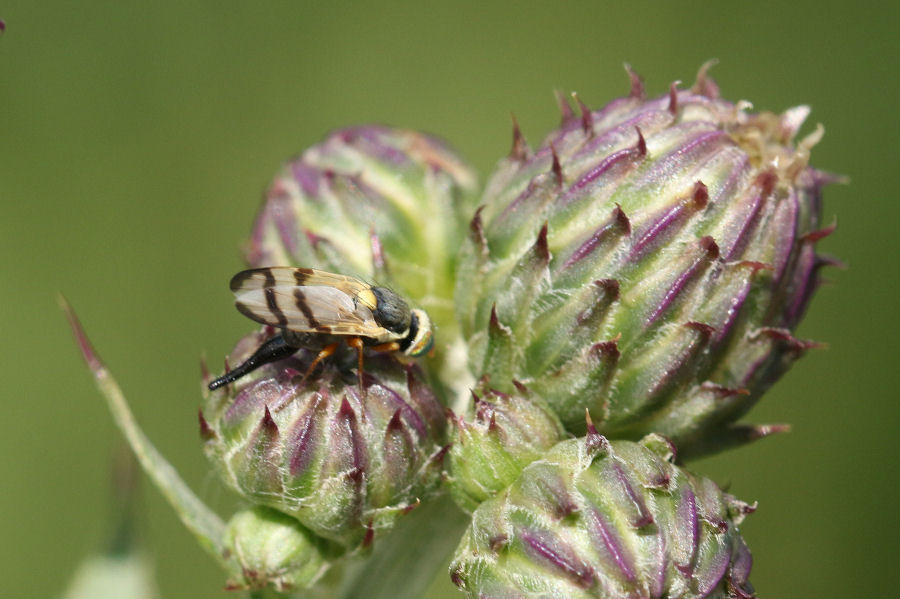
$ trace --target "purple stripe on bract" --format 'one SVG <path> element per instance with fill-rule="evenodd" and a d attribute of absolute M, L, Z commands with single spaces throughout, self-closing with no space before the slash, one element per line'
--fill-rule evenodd
<path fill-rule="evenodd" d="M 536 178 L 532 178 L 526 187 L 501 213 L 496 216 L 490 226 L 491 230 L 503 225 L 502 223 L 516 213 L 519 206 L 536 195 L 535 191 L 542 185 L 542 181 Z"/>
<path fill-rule="evenodd" d="M 687 563 L 681 564 L 676 563 L 677 568 L 688 577 L 692 577 L 699 549 L 699 521 L 697 511 L 696 498 L 691 488 L 686 485 L 681 488 L 681 496 L 676 511 L 675 534 L 683 546 L 685 539 L 691 544 Z"/>
<path fill-rule="evenodd" d="M 793 329 L 802 317 L 810 299 L 818 285 L 817 274 L 819 265 L 812 242 L 801 242 L 799 252 L 792 279 L 788 286 L 789 290 L 793 292 L 792 297 L 787 298 L 788 304 L 784 313 L 782 326 Z"/>
<path fill-rule="evenodd" d="M 255 412 L 262 412 L 263 405 L 276 404 L 278 400 L 286 391 L 276 380 L 268 378 L 256 381 L 240 391 L 226 411 L 223 418 L 223 423 L 229 426 L 239 423 L 247 416 Z"/>
<path fill-rule="evenodd" d="M 736 585 L 740 587 L 744 586 L 748 580 L 752 566 L 752 556 L 748 548 L 742 539 L 736 539 L 737 547 L 735 548 L 734 555 L 731 561 L 730 579 Z"/>
<path fill-rule="evenodd" d="M 521 530 L 518 535 L 526 547 L 531 550 L 532 555 L 562 574 L 582 588 L 589 588 L 593 586 L 595 576 L 592 568 L 572 552 L 565 549 L 571 549 L 549 537 L 549 533 L 542 531 L 532 533 L 526 530 Z"/>
<path fill-rule="evenodd" d="M 413 407 L 399 394 L 390 388 L 383 385 L 376 378 L 370 385 L 367 380 L 367 398 L 361 402 L 368 419 L 375 419 L 371 411 L 376 400 L 393 407 L 389 411 L 399 411 L 404 422 L 415 430 L 417 434 L 424 438 L 427 434 L 426 424 Z M 350 391 L 355 394 L 355 390 Z"/>
<path fill-rule="evenodd" d="M 684 270 L 667 290 L 660 303 L 647 319 L 645 323 L 645 328 L 650 326 L 665 312 L 687 285 L 698 273 L 703 271 L 710 261 L 715 259 L 718 252 L 717 246 L 713 252 L 708 246 L 704 252 L 698 255 L 693 261 L 688 268 Z M 716 244 L 709 238 L 703 238 L 701 244 L 705 239 L 709 239 L 713 247 Z"/>
<path fill-rule="evenodd" d="M 568 204 L 592 183 L 605 174 L 614 172 L 614 168 L 618 166 L 628 166 L 631 160 L 631 165 L 637 165 L 635 158 L 640 157 L 640 153 L 636 147 L 630 147 L 613 153 L 606 157 L 596 166 L 581 177 L 574 183 L 569 188 L 559 199 L 557 203 L 560 207 Z"/>
<path fill-rule="evenodd" d="M 786 268 L 789 263 L 797 237 L 797 216 L 799 208 L 796 191 L 792 190 L 789 196 L 780 200 L 775 210 L 771 227 L 775 228 L 775 233 L 772 237 L 775 241 L 775 248 L 776 252 L 773 260 L 774 272 L 774 280 L 779 281 L 783 276 Z"/>
<path fill-rule="evenodd" d="M 679 167 L 684 169 L 689 168 L 685 175 L 695 179 L 694 174 L 699 171 L 698 167 L 707 161 L 708 157 L 715 155 L 721 148 L 721 142 L 726 134 L 718 129 L 709 130 L 710 124 L 702 122 L 691 122 L 677 126 L 687 130 L 680 133 L 684 136 L 693 136 L 691 140 L 683 143 L 677 144 L 670 153 L 654 157 L 652 165 L 635 183 L 636 189 L 649 185 L 656 187 L 660 181 L 664 181 L 672 177 L 673 170 Z"/>
<path fill-rule="evenodd" d="M 617 532 L 597 509 L 592 509 L 588 513 L 594 534 L 595 548 L 602 556 L 610 558 L 609 562 L 620 572 L 627 582 L 633 583 L 636 579 L 633 557 L 628 550 L 627 546 L 623 544 Z"/>
<path fill-rule="evenodd" d="M 667 540 L 660 527 L 653 536 L 656 547 L 656 553 L 653 557 L 651 564 L 644 566 L 649 570 L 650 580 L 649 579 L 651 596 L 655 598 L 661 597 L 666 588 L 666 582 L 668 575 L 670 561 L 670 556 L 668 551 Z"/>
<path fill-rule="evenodd" d="M 730 562 L 730 553 L 727 539 L 717 545 L 714 556 L 704 563 L 704 567 L 694 572 L 694 579 L 697 586 L 698 595 L 698 599 L 702 599 L 708 597 L 719 586 L 728 570 Z"/>
<path fill-rule="evenodd" d="M 632 96 L 628 96 L 620 98 L 614 99 L 601 108 L 594 111 L 592 115 L 595 123 L 601 126 L 603 122 L 607 120 L 617 122 L 625 116 L 631 113 L 638 112 L 652 112 L 653 108 L 647 108 L 643 100 Z"/>
<path fill-rule="evenodd" d="M 638 515 L 630 524 L 636 528 L 642 528 L 653 523 L 654 520 L 643 499 L 634 489 L 628 476 L 618 463 L 613 462 L 610 466 L 615 476 L 631 503 Z"/>
<path fill-rule="evenodd" d="M 322 174 L 320 170 L 306 164 L 301 160 L 293 162 L 290 166 L 292 175 L 305 194 L 314 198 L 318 195 L 319 186 Z"/>
<path fill-rule="evenodd" d="M 349 476 L 356 484 L 360 484 L 368 467 L 368 461 L 363 439 L 360 433 L 357 415 L 345 395 L 341 402 L 341 405 L 335 418 L 331 421 L 332 446 L 347 451 L 347 455 L 350 459 L 352 467 Z M 331 455 L 341 461 L 339 455 Z"/>
<path fill-rule="evenodd" d="M 561 122 L 559 127 L 548 135 L 542 142 L 540 148 L 535 155 L 540 155 L 542 150 L 546 150 L 551 145 L 557 146 L 559 142 L 563 141 L 575 131 L 582 129 L 581 118 L 573 112 L 571 112 L 571 118 L 566 119 Z"/>
<path fill-rule="evenodd" d="M 737 319 L 744 304 L 749 294 L 753 277 L 758 269 L 750 272 L 740 290 L 729 299 L 729 304 L 724 319 L 716 325 L 717 330 L 714 336 L 714 342 L 718 343 L 722 340 L 727 337 Z M 740 268 L 745 268 L 741 263 L 737 265 L 730 265 L 727 267 Z"/>
<path fill-rule="evenodd" d="M 740 259 L 745 251 L 752 241 L 752 233 L 756 230 L 759 225 L 762 212 L 762 207 L 765 203 L 762 194 L 754 194 L 754 200 L 749 214 L 736 215 L 741 217 L 743 221 L 736 233 L 733 239 L 720 239 L 720 247 L 723 247 L 723 254 L 726 260 L 730 261 Z M 729 230 L 730 229 L 726 229 L 726 234 Z"/>
<path fill-rule="evenodd" d="M 344 131 L 341 135 L 344 142 L 358 149 L 365 154 L 379 160 L 397 165 L 404 165 L 410 162 L 409 156 L 404 152 L 387 144 L 386 141 L 391 139 L 384 129 L 370 126 L 349 129 Z"/>
<path fill-rule="evenodd" d="M 281 472 L 279 466 L 280 433 L 277 425 L 272 416 L 267 406 L 264 414 L 250 438 L 247 452 L 248 462 L 243 470 L 255 481 L 251 486 L 261 492 L 280 492 L 282 488 Z"/>
<path fill-rule="evenodd" d="M 326 399 L 321 393 L 317 392 L 307 399 L 304 415 L 297 420 L 289 434 L 290 442 L 289 447 L 293 449 L 289 464 L 289 471 L 291 475 L 296 477 L 308 468 L 314 456 L 313 446 L 326 406 Z"/>
<path fill-rule="evenodd" d="M 604 146 L 608 146 L 629 144 L 633 145 L 634 133 L 637 128 L 649 135 L 665 122 L 669 122 L 672 118 L 661 113 L 652 113 L 642 112 L 631 118 L 621 122 L 617 121 L 615 127 L 604 130 L 602 134 L 596 136 L 586 143 L 575 153 L 570 162 L 586 155 L 599 153 L 605 151 Z"/>
<path fill-rule="evenodd" d="M 564 271 L 577 262 L 589 255 L 603 243 L 612 235 L 619 231 L 625 234 L 630 233 L 630 223 L 627 217 L 621 209 L 617 206 L 609 220 L 598 228 L 591 237 L 580 246 L 566 261 L 560 269 L 560 271 Z"/>
<path fill-rule="evenodd" d="M 656 374 L 648 380 L 643 380 L 642 385 L 650 384 L 649 388 L 640 391 L 647 398 L 648 404 L 663 397 L 669 386 L 695 374 L 700 362 L 695 358 L 703 349 L 707 347 L 715 331 L 712 327 L 703 323 L 690 321 L 683 324 L 681 328 L 691 331 L 690 338 L 683 340 L 679 338 L 673 342 L 676 346 L 670 351 L 655 350 L 659 364 L 656 368 Z"/>
<path fill-rule="evenodd" d="M 558 521 L 580 510 L 579 508 L 567 489 L 566 483 L 560 476 L 546 473 L 539 480 L 538 488 L 540 493 L 545 496 L 548 502 L 552 504 L 552 514 Z"/>
<path fill-rule="evenodd" d="M 696 199 L 693 192 L 689 196 L 679 198 L 676 203 L 666 210 L 660 218 L 644 228 L 643 232 L 635 235 L 636 241 L 633 245 L 632 249 L 628 256 L 629 262 L 635 262 L 644 257 L 647 251 L 654 249 L 656 245 L 664 241 L 663 232 L 672 234 L 687 223 L 691 216 L 705 208 L 708 200 Z"/>
<path fill-rule="evenodd" d="M 763 341 L 758 339 L 756 343 L 764 342 L 768 344 L 769 350 L 762 354 L 758 359 L 751 363 L 744 369 L 745 371 L 737 386 L 745 388 L 753 388 L 763 381 L 758 380 L 760 376 L 765 376 L 767 370 L 772 357 L 772 353 L 774 345 L 774 341 L 770 340 Z M 765 385 L 757 391 L 760 395 L 771 383 Z M 732 350 L 736 353 L 740 350 Z"/>
<path fill-rule="evenodd" d="M 445 408 L 439 401 L 430 387 L 415 374 L 418 370 L 415 365 L 409 363 L 406 367 L 407 375 L 406 381 L 411 403 L 415 406 L 415 413 L 420 416 L 432 436 L 439 435 L 446 423 L 446 417 Z"/>

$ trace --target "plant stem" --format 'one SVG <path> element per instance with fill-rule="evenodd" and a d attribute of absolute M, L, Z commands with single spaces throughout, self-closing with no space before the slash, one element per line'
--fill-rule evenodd
<path fill-rule="evenodd" d="M 176 512 L 184 525 L 193 533 L 203 548 L 219 562 L 224 563 L 222 539 L 224 528 L 222 520 L 197 497 L 139 427 L 116 381 L 106 368 L 91 345 L 75 314 L 65 299 L 60 296 L 59 303 L 67 318 L 83 358 L 92 372 L 118 427 L 126 439 L 142 467 Z"/>

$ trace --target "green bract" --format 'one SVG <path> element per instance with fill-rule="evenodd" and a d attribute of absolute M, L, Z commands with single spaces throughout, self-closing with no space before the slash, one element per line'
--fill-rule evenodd
<path fill-rule="evenodd" d="M 476 509 L 451 566 L 452 580 L 472 598 L 508 598 L 627 599 L 641 597 L 694 599 L 705 598 L 730 599 L 751 597 L 752 588 L 747 581 L 752 560 L 736 526 L 753 508 L 720 491 L 711 481 L 693 475 L 671 464 L 673 448 L 662 436 L 649 435 L 640 442 L 608 441 L 589 427 L 588 437 L 560 442 L 542 459 L 527 466 L 512 486 Z"/>
<path fill-rule="evenodd" d="M 351 550 L 371 543 L 373 536 L 390 527 L 396 518 L 414 507 L 439 484 L 444 449 L 444 411 L 414 365 L 403 365 L 390 355 L 371 356 L 366 359 L 363 390 L 346 363 L 355 364 L 355 351 L 342 351 L 322 363 L 308 379 L 302 378 L 315 354 L 304 350 L 289 359 L 268 365 L 206 397 L 201 413 L 201 432 L 208 457 L 227 483 L 252 503 L 273 508 L 293 517 L 316 534 Z M 240 341 L 229 359 L 239 361 L 247 356 L 265 339 L 264 334 L 251 334 Z"/>
<path fill-rule="evenodd" d="M 702 72 L 695 87 L 646 101 L 640 81 L 634 75 L 632 93 L 594 112 L 582 105 L 579 117 L 563 102 L 563 123 L 535 151 L 530 150 L 516 128 L 512 154 L 501 162 L 490 179 L 461 254 L 456 292 L 457 312 L 469 350 L 469 365 L 475 377 L 487 375 L 495 388 L 511 393 L 517 380 L 546 400 L 570 431 L 582 434 L 584 409 L 589 409 L 600 431 L 612 437 L 637 438 L 651 431 L 666 434 L 688 455 L 748 441 L 773 430 L 732 425 L 810 344 L 791 336 L 817 284 L 817 268 L 823 263 L 814 250 L 815 242 L 831 230 L 820 228 L 821 187 L 833 179 L 807 166 L 809 151 L 822 134 L 820 129 L 794 145 L 793 139 L 809 110 L 804 106 L 779 114 L 747 112 L 747 105 L 720 100 L 717 87 Z"/>
<path fill-rule="evenodd" d="M 552 411 L 531 395 L 524 386 L 519 385 L 513 394 L 507 394 L 488 389 L 473 391 L 473 401 L 469 416 L 453 418 L 450 438 L 453 443 L 449 452 L 450 476 L 448 480 L 451 492 L 458 505 L 468 512 L 473 511 L 480 503 L 506 488 L 517 478 L 522 469 L 534 460 L 541 457 L 558 442 L 566 437 L 566 433 Z"/>

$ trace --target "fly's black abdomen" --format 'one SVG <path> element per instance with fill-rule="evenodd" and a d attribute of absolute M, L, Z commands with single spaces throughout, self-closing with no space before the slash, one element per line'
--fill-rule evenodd
<path fill-rule="evenodd" d="M 297 351 L 299 348 L 287 342 L 282 335 L 277 335 L 266 342 L 255 351 L 253 355 L 237 367 L 209 383 L 208 387 L 211 391 L 226 384 L 233 382 L 263 365 L 287 358 Z"/>

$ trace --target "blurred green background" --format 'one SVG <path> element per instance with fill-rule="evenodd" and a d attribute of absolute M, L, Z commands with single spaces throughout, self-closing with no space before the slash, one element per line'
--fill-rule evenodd
<path fill-rule="evenodd" d="M 763 598 L 891 597 L 898 525 L 897 261 L 898 118 L 896 9 L 879 2 L 634 3 L 571 2 L 528 8 L 518 3 L 328 3 L 272 2 L 83 2 L 4 3 L 5 33 L 0 36 L 0 329 L 6 349 L 0 362 L 0 523 L 0 577 L 16 597 L 55 597 L 83 555 L 101 545 L 107 529 L 109 458 L 120 437 L 73 344 L 54 296 L 65 292 L 124 390 L 145 430 L 198 493 L 227 510 L 231 499 L 208 474 L 198 441 L 199 356 L 205 351 L 214 366 L 249 325 L 233 308 L 225 283 L 241 265 L 239 251 L 268 180 L 282 162 L 340 126 L 373 121 L 426 130 L 447 138 L 485 176 L 510 145 L 510 110 L 535 144 L 558 122 L 553 89 L 575 90 L 594 108 L 628 91 L 623 61 L 643 75 L 650 94 L 663 94 L 674 79 L 690 84 L 698 67 L 709 58 L 721 59 L 713 73 L 726 99 L 750 99 L 757 109 L 779 110 L 807 102 L 814 110 L 805 131 L 821 121 L 828 132 L 813 154 L 814 166 L 849 175 L 853 183 L 826 190 L 826 222 L 838 217 L 838 232 L 819 246 L 849 263 L 850 269 L 826 273 L 836 283 L 821 290 L 798 334 L 829 344 L 801 361 L 749 416 L 753 422 L 791 422 L 794 432 L 692 466 L 761 508 L 742 527 L 755 558 L 752 580 Z M 143 539 L 153 554 L 165 598 L 226 597 L 222 574 L 185 531 L 157 491 L 147 483 L 141 497 Z M 429 596 L 457 596 L 443 579 Z"/>

